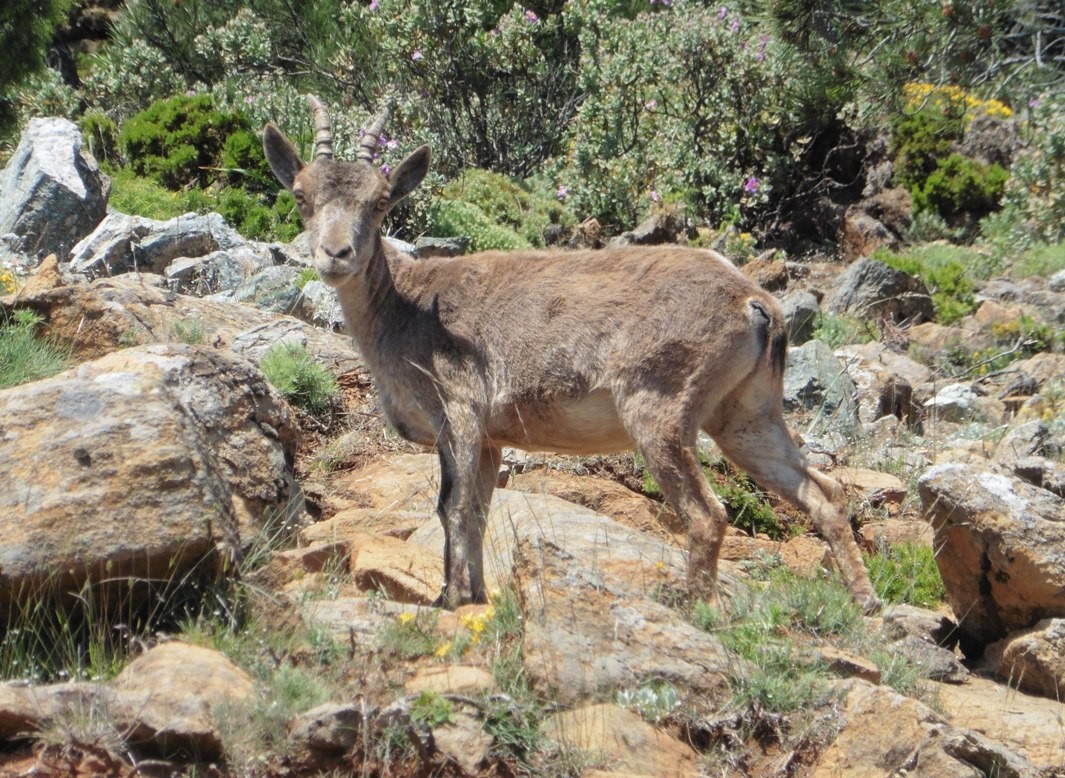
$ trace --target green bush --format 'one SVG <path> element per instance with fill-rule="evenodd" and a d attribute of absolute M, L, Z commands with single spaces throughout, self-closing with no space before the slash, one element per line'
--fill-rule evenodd
<path fill-rule="evenodd" d="M 547 191 L 545 187 L 481 169 L 470 169 L 446 185 L 440 195 L 442 199 L 465 202 L 477 206 L 488 219 L 496 225 L 508 227 L 518 233 L 530 245 L 543 246 L 545 233 L 554 225 L 565 228 L 572 227 L 575 221 L 573 215 L 555 193 Z"/>
<path fill-rule="evenodd" d="M 239 114 L 215 110 L 210 95 L 181 95 L 158 101 L 129 119 L 122 127 L 119 137 L 120 145 L 134 171 L 140 175 L 150 177 L 168 188 L 177 189 L 193 184 L 203 187 L 215 179 L 227 141 L 234 132 L 251 130 Z"/>
<path fill-rule="evenodd" d="M 498 224 L 475 204 L 458 200 L 439 200 L 430 205 L 430 229 L 433 234 L 440 237 L 469 237 L 471 251 L 481 251 L 493 249 L 508 250 L 530 248 L 531 244 L 512 228 Z"/>
<path fill-rule="evenodd" d="M 968 214 L 978 217 L 985 215 L 998 208 L 1009 173 L 998 164 L 986 165 L 954 152 L 944 159 L 937 160 L 935 169 L 931 172 L 920 186 L 915 186 L 912 190 L 914 209 L 918 211 L 933 210 L 948 218 Z"/>
<path fill-rule="evenodd" d="M 876 592 L 885 602 L 904 603 L 933 609 L 946 599 L 946 591 L 935 561 L 935 553 L 930 547 L 914 543 L 904 543 L 864 556 Z"/>
<path fill-rule="evenodd" d="M 327 410 L 338 389 L 337 381 L 331 372 L 317 364 L 304 346 L 298 344 L 280 343 L 271 348 L 263 357 L 260 367 L 267 380 L 293 404 L 313 414 L 322 414 Z"/>

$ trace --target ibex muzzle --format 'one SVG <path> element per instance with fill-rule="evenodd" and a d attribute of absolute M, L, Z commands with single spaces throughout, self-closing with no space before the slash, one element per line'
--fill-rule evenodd
<path fill-rule="evenodd" d="M 385 118 L 373 124 L 354 163 L 333 159 L 329 122 L 319 101 L 309 97 L 316 125 L 315 158 L 305 165 L 291 142 L 271 123 L 264 130 L 264 150 L 275 175 L 295 195 L 322 280 L 336 288 L 348 326 L 375 379 L 388 420 L 404 438 L 437 449 L 442 467 L 438 511 L 446 535 L 444 604 L 485 601 L 482 549 L 485 515 L 496 482 L 503 446 L 579 454 L 638 449 L 670 505 L 689 525 L 688 587 L 699 596 L 713 593 L 727 514 L 700 469 L 695 442 L 700 429 L 707 432 L 731 460 L 764 486 L 806 510 L 830 546 L 849 591 L 869 611 L 879 605 L 841 504 L 839 484 L 809 467 L 782 420 L 782 386 L 787 337 L 779 303 L 715 252 L 678 247 L 632 248 L 599 251 L 482 253 L 458 258 L 416 261 L 383 242 L 380 229 L 385 214 L 420 183 L 429 169 L 430 148 L 418 148 L 385 177 L 370 161 Z"/>

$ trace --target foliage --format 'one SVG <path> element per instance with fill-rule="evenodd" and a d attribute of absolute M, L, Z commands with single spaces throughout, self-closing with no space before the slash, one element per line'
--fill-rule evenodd
<path fill-rule="evenodd" d="M 202 319 L 195 317 L 189 317 L 182 319 L 176 319 L 171 322 L 171 332 L 180 342 L 192 345 L 197 345 L 203 342 L 203 324 Z"/>
<path fill-rule="evenodd" d="M 451 701 L 439 694 L 425 689 L 415 699 L 411 705 L 411 718 L 413 722 L 424 725 L 432 729 L 442 726 L 452 721 L 453 709 Z"/>
<path fill-rule="evenodd" d="M 1015 278 L 1022 279 L 1032 276 L 1040 276 L 1046 278 L 1060 271 L 1065 269 L 1065 242 L 1056 244 L 1036 244 L 1026 249 L 1014 259 L 1009 269 L 1010 274 Z"/>
<path fill-rule="evenodd" d="M 1060 91 L 1041 95 L 1030 102 L 1027 145 L 1015 159 L 1011 168 L 1011 177 L 1005 187 L 1002 218 L 1007 226 L 1006 249 L 1011 249 L 1019 243 L 1023 246 L 1038 242 L 1058 243 L 1065 239 L 1065 192 L 1061 183 L 1065 178 L 1065 95 Z"/>
<path fill-rule="evenodd" d="M 572 214 L 555 192 L 548 192 L 536 182 L 522 182 L 510 177 L 480 169 L 470 169 L 447 184 L 439 194 L 442 199 L 466 203 L 476 206 L 492 225 L 510 228 L 531 246 L 545 246 L 545 235 L 553 225 L 571 228 L 575 220 Z"/>
<path fill-rule="evenodd" d="M 436 617 L 435 613 L 423 613 L 415 614 L 407 612 L 399 615 L 396 619 L 385 624 L 378 636 L 378 643 L 384 653 L 406 659 L 435 654 L 438 648 L 439 641 L 432 633 Z"/>
<path fill-rule="evenodd" d="M 46 50 L 58 26 L 65 20 L 68 10 L 74 5 L 73 0 L 6 0 L 0 10 L 0 138 L 14 123 L 16 118 L 14 105 L 10 95 L 29 76 L 44 67 Z"/>
<path fill-rule="evenodd" d="M 914 208 L 919 211 L 934 209 L 947 218 L 968 214 L 978 217 L 997 209 L 1009 173 L 998 164 L 986 165 L 955 152 L 944 159 L 937 160 L 935 169 L 925 180 L 922 186 L 913 190 Z"/>
<path fill-rule="evenodd" d="M 661 722 L 677 709 L 680 705 L 675 688 L 666 681 L 644 685 L 635 690 L 625 689 L 618 692 L 617 697 L 618 705 L 631 709 L 647 720 L 656 723 Z"/>
<path fill-rule="evenodd" d="M 979 269 L 981 265 L 980 259 L 972 250 L 937 244 L 931 244 L 913 248 L 898 254 L 883 249 L 873 253 L 875 258 L 898 270 L 918 277 L 931 292 L 937 319 L 942 324 L 954 323 L 975 309 L 975 299 L 974 268 Z"/>
<path fill-rule="evenodd" d="M 481 251 L 493 249 L 510 250 L 530 248 L 531 244 L 511 228 L 497 224 L 480 208 L 475 204 L 459 200 L 440 200 L 433 203 L 430 208 L 430 223 L 432 232 L 439 237 L 469 237 L 471 251 Z"/>
<path fill-rule="evenodd" d="M 784 163 L 772 125 L 781 116 L 775 98 L 783 74 L 776 67 L 768 36 L 758 37 L 745 22 L 726 11 L 680 0 L 669 7 L 627 18 L 612 18 L 607 2 L 567 5 L 568 23 L 579 29 L 581 103 L 568 130 L 568 145 L 557 174 L 558 183 L 568 188 L 575 210 L 613 225 L 629 225 L 656 200 L 675 196 L 713 224 L 737 222 L 745 211 L 764 202 L 773 176 Z"/>
<path fill-rule="evenodd" d="M 817 325 L 812 335 L 813 339 L 820 340 L 835 349 L 841 346 L 868 342 L 874 338 L 875 333 L 872 331 L 869 323 L 853 317 L 843 315 L 820 313 L 817 321 Z"/>
<path fill-rule="evenodd" d="M 260 367 L 267 380 L 293 404 L 313 414 L 321 414 L 326 411 L 338 390 L 338 384 L 332 373 L 315 362 L 312 356 L 303 345 L 283 342 L 272 347 L 263 357 Z"/>
<path fill-rule="evenodd" d="M 946 591 L 938 570 L 933 549 L 924 545 L 909 542 L 879 549 L 875 553 L 864 556 L 877 595 L 886 602 L 909 604 L 927 608 L 935 608 L 946 599 Z"/>
<path fill-rule="evenodd" d="M 746 474 L 736 469 L 724 459 L 720 459 L 711 465 L 708 473 L 711 487 L 725 506 L 728 513 L 729 521 L 732 525 L 753 535 L 763 533 L 774 539 L 786 538 L 787 531 L 769 504 L 765 493 L 754 484 Z"/>
<path fill-rule="evenodd" d="M 239 151 L 229 149 L 230 136 L 239 132 L 247 134 L 246 121 L 236 113 L 215 110 L 210 95 L 178 95 L 154 103 L 124 123 L 119 136 L 120 147 L 137 174 L 150 177 L 171 189 L 180 189 L 192 183 L 205 187 L 213 178 L 211 171 L 218 168 L 225 149 L 235 156 Z M 261 150 L 258 155 L 261 165 L 265 164 Z"/>
<path fill-rule="evenodd" d="M 15 310 L 8 319 L 0 319 L 0 389 L 19 385 L 51 376 L 67 368 L 71 362 L 69 350 L 47 339 L 41 339 L 34 333 L 43 320 L 39 315 L 29 310 Z"/>

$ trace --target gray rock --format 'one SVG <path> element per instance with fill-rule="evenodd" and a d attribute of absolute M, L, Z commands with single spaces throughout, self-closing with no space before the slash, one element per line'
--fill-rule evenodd
<path fill-rule="evenodd" d="M 203 215 L 187 214 L 163 222 L 115 212 L 108 215 L 94 231 L 73 247 L 70 256 L 71 270 L 93 278 L 116 275 L 133 270 L 143 272 L 162 273 L 172 261 L 178 258 L 202 257 L 220 250 L 232 250 L 245 244 L 244 239 L 226 223 L 221 215 L 213 213 Z"/>
<path fill-rule="evenodd" d="M 301 309 L 302 317 L 310 323 L 334 331 L 344 331 L 346 327 L 342 309 L 338 300 L 336 290 L 320 281 L 311 281 L 302 286 L 303 297 Z"/>
<path fill-rule="evenodd" d="M 298 749 L 328 756 L 339 756 L 349 752 L 354 748 L 365 724 L 365 717 L 359 706 L 352 704 L 339 704 L 330 702 L 318 706 L 301 714 L 290 724 L 289 739 Z"/>
<path fill-rule="evenodd" d="M 656 245 L 675 242 L 680 227 L 677 217 L 674 213 L 664 211 L 652 214 L 634 230 L 625 232 L 611 239 L 608 245 L 612 247 L 620 247 L 632 245 Z"/>
<path fill-rule="evenodd" d="M 926 411 L 943 421 L 962 422 L 974 420 L 976 405 L 979 396 L 972 388 L 970 384 L 951 384 L 938 391 L 935 396 L 924 404 Z"/>
<path fill-rule="evenodd" d="M 824 309 L 831 313 L 844 313 L 863 318 L 885 318 L 895 322 L 917 323 L 932 320 L 934 316 L 934 307 L 928 290 L 920 280 L 876 260 L 863 258 L 850 265 L 837 279 L 832 289 L 823 302 Z"/>
<path fill-rule="evenodd" d="M 30 257 L 40 258 L 52 252 L 63 260 L 72 245 L 93 230 L 105 215 L 111 180 L 100 171 L 94 157 L 83 148 L 80 130 L 69 120 L 58 118 L 35 118 L 30 121 L 15 152 L 0 176 L 0 235 L 12 233 L 19 237 L 18 245 L 10 248 Z"/>
<path fill-rule="evenodd" d="M 254 274 L 273 264 L 271 257 L 249 246 L 243 246 L 232 249 L 216 251 L 201 256 L 177 258 L 163 270 L 170 289 L 178 293 L 201 297 L 233 290 Z"/>
<path fill-rule="evenodd" d="M 468 249 L 470 241 L 468 237 L 451 237 L 443 238 L 423 236 L 418 238 L 415 245 L 418 258 L 443 257 L 452 257 L 464 255 Z"/>
<path fill-rule="evenodd" d="M 898 641 L 912 636 L 930 642 L 936 646 L 953 649 L 958 642 L 957 625 L 953 620 L 942 614 L 914 606 L 901 604 L 891 606 L 884 611 L 881 631 L 889 640 Z"/>
<path fill-rule="evenodd" d="M 1060 270 L 1050 276 L 1048 283 L 1048 287 L 1051 291 L 1060 293 L 1065 291 L 1065 270 Z"/>
<path fill-rule="evenodd" d="M 816 410 L 829 422 L 829 426 L 847 428 L 854 426 L 857 420 L 856 388 L 853 381 L 847 373 L 843 362 L 834 355 L 830 347 L 818 340 L 811 340 L 801 346 L 789 349 L 787 367 L 784 378 L 784 406 L 786 411 Z"/>
<path fill-rule="evenodd" d="M 810 292 L 803 290 L 797 290 L 784 295 L 779 299 L 784 310 L 790 343 L 796 346 L 804 344 L 811 338 L 816 327 L 820 313 L 820 306 L 816 297 Z"/>
<path fill-rule="evenodd" d="M 962 683 L 969 677 L 969 672 L 955 656 L 954 652 L 914 635 L 909 635 L 892 643 L 891 647 L 893 651 L 903 654 L 929 679 L 951 683 Z"/>
<path fill-rule="evenodd" d="M 948 464 L 932 467 L 921 476 L 918 485 L 924 513 L 935 529 L 936 560 L 954 613 L 958 615 L 962 651 L 969 657 L 978 657 L 986 645 L 1048 617 L 1065 617 L 1065 499 L 1013 477 L 970 465 Z"/>
<path fill-rule="evenodd" d="M 291 315 L 307 320 L 306 312 L 304 307 L 303 292 L 299 285 L 301 269 L 293 266 L 276 266 L 266 268 L 247 279 L 228 294 L 213 298 L 251 304 L 262 310 Z"/>

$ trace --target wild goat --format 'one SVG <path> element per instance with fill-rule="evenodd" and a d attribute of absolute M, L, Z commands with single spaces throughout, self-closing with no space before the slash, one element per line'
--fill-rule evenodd
<path fill-rule="evenodd" d="M 384 413 L 399 434 L 410 441 L 437 448 L 442 470 L 437 512 L 445 531 L 443 603 L 450 606 L 486 600 L 482 552 L 486 511 L 497 480 L 503 446 L 572 454 L 606 453 L 637 449 L 670 505 L 689 525 L 688 588 L 695 594 L 713 594 L 727 514 L 702 473 L 695 446 L 699 430 L 707 431 L 727 457 L 763 485 L 805 510 L 829 545 L 851 595 L 869 611 L 879 606 L 841 503 L 841 487 L 808 465 L 782 419 L 782 386 L 787 344 L 782 311 L 775 299 L 715 252 L 674 246 L 593 251 L 485 252 L 456 258 L 416 260 L 397 251 L 381 238 L 384 215 L 421 183 L 430 165 L 430 147 L 416 149 L 384 177 L 371 159 L 388 114 L 381 115 L 363 137 L 355 162 L 334 160 L 329 119 L 320 101 L 308 96 L 315 123 L 314 160 L 305 165 L 293 144 L 271 123 L 264 128 L 264 152 L 275 175 L 294 196 L 306 228 L 314 262 L 324 282 L 336 288 L 348 327 L 376 381 Z"/>

